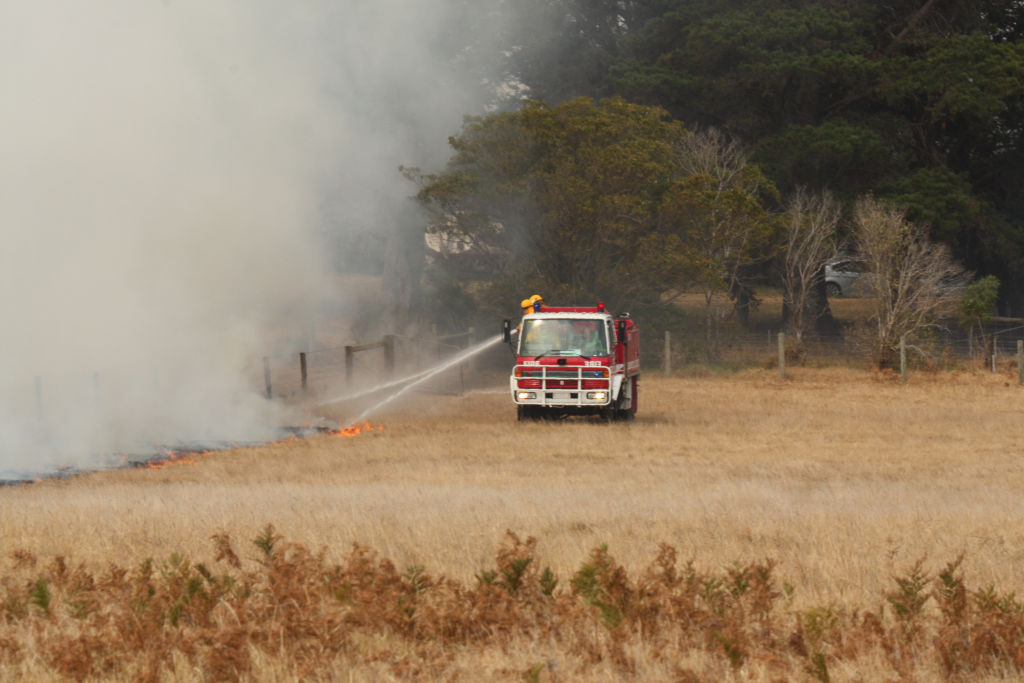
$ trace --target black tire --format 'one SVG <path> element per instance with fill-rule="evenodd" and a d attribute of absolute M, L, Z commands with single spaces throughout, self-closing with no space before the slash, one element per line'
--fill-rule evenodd
<path fill-rule="evenodd" d="M 631 380 L 630 393 L 630 408 L 628 409 L 619 411 L 619 419 L 626 421 L 631 421 L 635 419 L 638 405 L 638 379 L 635 375 Z"/>
<path fill-rule="evenodd" d="M 551 420 L 559 416 L 551 410 L 542 406 L 528 405 L 517 405 L 517 421 L 528 421 Z"/>
<path fill-rule="evenodd" d="M 837 283 L 833 282 L 827 282 L 826 285 L 826 293 L 829 298 L 837 298 L 842 296 L 842 291 L 840 287 Z"/>
<path fill-rule="evenodd" d="M 637 377 L 633 376 L 630 380 L 630 387 L 631 399 L 629 408 L 623 408 L 623 396 L 621 392 L 618 401 L 601 410 L 601 417 L 606 422 L 622 421 L 625 422 L 632 421 L 635 417 L 637 403 L 636 398 L 638 395 L 638 386 Z"/>

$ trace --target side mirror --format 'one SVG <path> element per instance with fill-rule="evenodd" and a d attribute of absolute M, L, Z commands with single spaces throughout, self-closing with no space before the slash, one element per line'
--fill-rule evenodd
<path fill-rule="evenodd" d="M 511 339 L 511 321 L 507 319 L 503 321 L 502 330 L 502 341 L 506 343 L 510 343 Z"/>

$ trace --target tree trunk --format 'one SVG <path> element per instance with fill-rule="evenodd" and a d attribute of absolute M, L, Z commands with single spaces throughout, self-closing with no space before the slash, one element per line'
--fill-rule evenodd
<path fill-rule="evenodd" d="M 755 298 L 751 289 L 739 282 L 734 281 L 731 288 L 731 296 L 734 302 L 734 309 L 738 320 L 745 329 L 749 327 L 749 321 L 750 311 Z"/>
<path fill-rule="evenodd" d="M 814 330 L 821 337 L 837 339 L 842 337 L 842 328 L 833 316 L 829 304 L 823 272 L 822 276 L 811 291 L 808 300 L 808 308 L 807 315 L 811 316 L 809 320 L 814 320 Z"/>
<path fill-rule="evenodd" d="M 400 212 L 394 225 L 390 228 L 386 244 L 384 258 L 382 292 L 384 299 L 384 313 L 377 322 L 381 327 L 380 333 L 405 332 L 416 328 L 422 308 L 422 277 L 425 255 L 424 224 L 417 210 L 409 210 Z"/>

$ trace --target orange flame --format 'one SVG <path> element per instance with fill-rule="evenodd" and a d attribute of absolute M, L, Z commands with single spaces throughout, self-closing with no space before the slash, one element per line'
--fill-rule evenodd
<path fill-rule="evenodd" d="M 382 431 L 384 426 L 380 425 L 376 427 L 365 421 L 361 423 L 355 424 L 329 433 L 334 436 L 339 437 L 353 437 L 365 432 Z"/>
<path fill-rule="evenodd" d="M 145 465 L 151 469 L 162 469 L 176 465 L 194 465 L 198 464 L 198 459 L 210 455 L 214 451 L 206 450 L 207 451 L 178 453 L 174 451 L 169 452 L 159 460 L 150 460 Z"/>

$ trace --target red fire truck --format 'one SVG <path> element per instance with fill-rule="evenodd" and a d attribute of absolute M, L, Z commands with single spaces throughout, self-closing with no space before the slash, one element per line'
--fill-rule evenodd
<path fill-rule="evenodd" d="M 636 413 L 638 404 L 639 352 L 639 330 L 627 313 L 612 316 L 601 302 L 595 306 L 577 307 L 540 307 L 524 316 L 519 327 L 513 330 L 511 321 L 505 320 L 504 338 L 512 347 L 516 361 L 510 381 L 511 396 L 516 406 L 519 420 L 558 418 L 571 415 L 599 415 L 608 420 L 632 420 Z"/>

